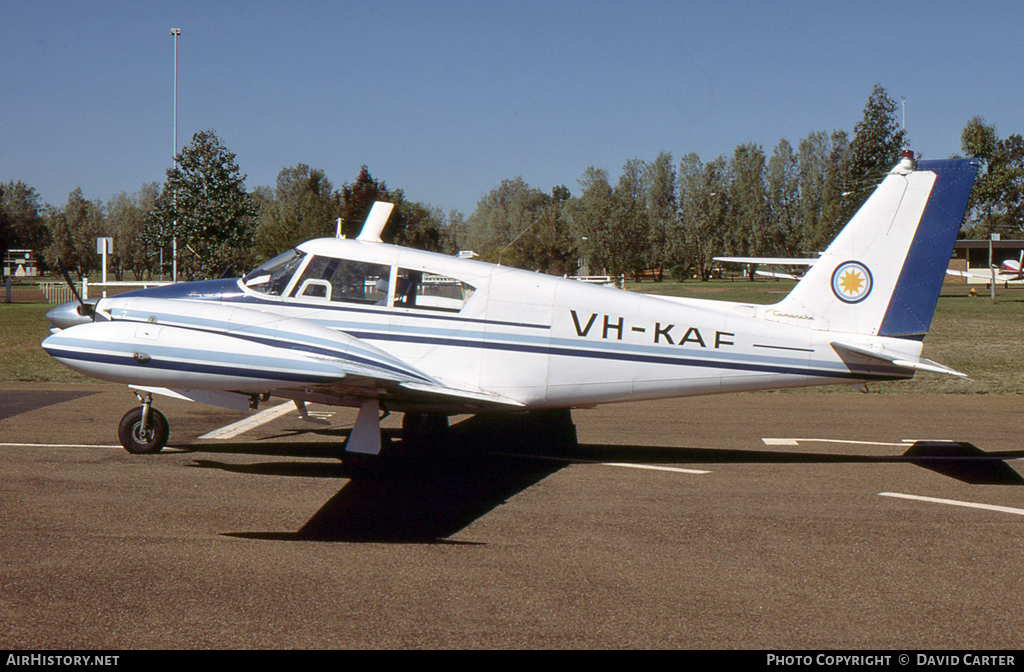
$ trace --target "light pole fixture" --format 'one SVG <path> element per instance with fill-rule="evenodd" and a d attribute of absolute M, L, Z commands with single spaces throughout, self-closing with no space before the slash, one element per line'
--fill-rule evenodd
<path fill-rule="evenodd" d="M 177 42 L 181 32 L 181 28 L 173 28 L 169 31 L 174 40 L 174 69 L 173 92 L 173 151 L 172 155 L 175 167 L 177 167 L 177 55 Z M 173 204 L 175 215 L 172 234 L 172 282 L 176 282 L 177 267 L 176 260 L 177 255 L 176 246 L 177 221 L 176 198 L 176 193 L 175 191 Z"/>
<path fill-rule="evenodd" d="M 174 70 L 173 93 L 173 142 L 174 144 L 172 156 L 176 159 L 177 149 L 177 39 L 181 33 L 181 28 L 171 28 L 170 33 L 174 38 Z"/>

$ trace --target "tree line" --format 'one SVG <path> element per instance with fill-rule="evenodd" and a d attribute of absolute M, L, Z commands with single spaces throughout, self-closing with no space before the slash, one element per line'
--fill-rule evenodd
<path fill-rule="evenodd" d="M 670 273 L 680 279 L 694 277 L 707 280 L 714 267 L 713 256 L 814 257 L 823 250 L 893 167 L 910 143 L 897 118 L 898 104 L 881 85 L 874 86 L 852 136 L 841 130 L 812 132 L 795 145 L 782 138 L 768 156 L 758 143 L 738 145 L 731 156 L 704 161 L 695 153 L 686 154 L 677 162 L 665 151 L 651 161 L 628 159 L 614 185 L 606 169 L 589 166 L 578 181 L 580 194 L 572 197 L 563 185 L 548 195 L 525 184 L 521 179 L 507 180 L 481 199 L 474 213 L 462 223 L 456 239 L 494 262 L 501 253 L 503 262 L 552 273 L 573 273 L 582 259 L 591 270 L 611 274 Z M 966 217 L 965 236 L 984 237 L 996 230 L 1017 238 L 1024 232 L 1024 151 L 1020 134 L 1001 140 L 994 127 L 978 116 L 968 122 L 962 134 L 962 154 L 985 159 L 989 170 L 978 177 Z M 513 248 L 505 249 L 514 235 L 522 235 Z"/>
<path fill-rule="evenodd" d="M 626 161 L 614 185 L 606 168 L 588 167 L 578 181 L 578 196 L 563 184 L 547 192 L 531 187 L 520 177 L 504 180 L 480 199 L 470 216 L 407 200 L 403 192 L 373 177 L 364 164 L 354 180 L 336 189 L 323 170 L 300 164 L 280 170 L 275 185 L 248 190 L 234 156 L 212 130 L 196 133 L 167 172 L 165 184 L 144 184 L 135 194 L 120 193 L 106 202 L 88 200 L 79 188 L 71 192 L 64 206 L 43 205 L 34 189 L 19 181 L 0 185 L 0 249 L 25 248 L 40 251 L 42 264 L 54 269 L 58 260 L 81 276 L 98 269 L 95 237 L 114 236 L 115 246 L 107 266 L 116 279 L 148 279 L 169 272 L 172 249 L 177 248 L 177 273 L 182 280 L 234 275 L 309 238 L 335 235 L 338 219 L 344 236 L 356 236 L 374 200 L 386 200 L 397 205 L 382 235 L 384 241 L 445 253 L 471 249 L 487 261 L 560 275 L 577 273 L 583 267 L 600 274 L 670 273 L 678 278 L 709 278 L 713 256 L 814 256 L 823 249 L 889 171 L 909 142 L 897 119 L 897 104 L 881 85 L 875 85 L 851 136 L 843 130 L 813 132 L 794 145 L 782 138 L 769 155 L 755 142 L 737 146 L 731 156 L 705 161 L 692 152 L 676 160 L 666 151 L 650 162 L 636 158 Z M 963 235 L 983 238 L 995 232 L 1018 238 L 1024 231 L 1024 141 L 1018 133 L 1003 139 L 982 117 L 967 122 L 961 136 L 962 155 L 983 158 L 987 166 L 973 188 Z"/>
<path fill-rule="evenodd" d="M 363 167 L 354 181 L 335 189 L 322 170 L 302 164 L 281 170 L 275 187 L 259 187 L 249 192 L 234 158 L 213 131 L 202 131 L 178 154 L 164 184 L 148 183 L 133 194 L 120 193 L 106 202 L 87 199 L 80 188 L 71 192 L 64 206 L 43 205 L 34 189 L 19 181 L 0 185 L 0 253 L 10 248 L 37 250 L 42 267 L 55 271 L 58 261 L 81 278 L 98 269 L 101 259 L 96 253 L 96 237 L 109 236 L 115 238 L 114 253 L 108 256 L 108 270 L 118 280 L 141 280 L 170 275 L 173 254 L 179 279 L 187 280 L 235 275 L 307 239 L 335 235 L 338 218 L 344 235 L 357 236 L 374 201 L 381 200 L 397 204 L 383 234 L 384 241 L 438 251 L 449 251 L 455 243 L 444 239 L 448 229 L 445 215 L 435 208 L 407 200 L 401 190 L 392 190 Z"/>

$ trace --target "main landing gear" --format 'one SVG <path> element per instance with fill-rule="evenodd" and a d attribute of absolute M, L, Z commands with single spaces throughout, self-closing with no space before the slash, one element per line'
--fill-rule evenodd
<path fill-rule="evenodd" d="M 448 415 L 437 413 L 407 412 L 403 416 L 401 440 L 397 445 L 393 444 L 391 437 L 381 434 L 379 413 L 380 407 L 378 399 L 365 399 L 362 404 L 353 429 L 346 443 L 341 459 L 354 476 L 375 476 L 384 474 L 396 465 L 428 456 L 443 447 L 448 431 Z"/>
<path fill-rule="evenodd" d="M 449 426 L 449 419 L 447 415 L 439 413 L 406 412 L 403 416 L 402 425 L 402 439 L 405 449 L 420 452 L 426 452 L 440 449 L 447 437 Z"/>
<path fill-rule="evenodd" d="M 160 452 L 167 442 L 169 437 L 169 425 L 164 415 L 152 406 L 152 395 L 147 393 L 144 397 L 139 395 L 143 407 L 131 409 L 124 415 L 119 425 L 118 434 L 121 444 L 129 453 L 138 454 L 154 454 Z"/>

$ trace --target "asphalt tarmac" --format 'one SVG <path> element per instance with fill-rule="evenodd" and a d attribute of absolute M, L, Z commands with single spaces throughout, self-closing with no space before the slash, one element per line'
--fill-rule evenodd
<path fill-rule="evenodd" d="M 230 438 L 199 439 L 248 415 L 164 398 L 156 401 L 171 423 L 170 448 L 154 456 L 131 456 L 117 445 L 117 421 L 137 401 L 123 386 L 0 384 L 0 648 L 465 648 L 1022 649 L 1024 498 L 1024 401 L 1012 396 L 908 396 L 813 393 L 738 394 L 574 410 L 578 447 L 565 443 L 566 428 L 548 418 L 454 418 L 448 445 L 438 456 L 397 458 L 386 472 L 353 478 L 335 456 L 355 418 L 349 409 L 310 407 L 331 425 L 306 424 L 294 411 Z M 384 421 L 391 435 L 401 423 L 397 414 Z M 913 444 L 913 440 L 951 440 L 965 444 Z"/>

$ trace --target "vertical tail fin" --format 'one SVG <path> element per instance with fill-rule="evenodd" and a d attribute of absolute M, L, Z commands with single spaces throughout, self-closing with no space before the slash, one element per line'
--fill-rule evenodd
<path fill-rule="evenodd" d="M 885 179 L 787 297 L 767 313 L 785 319 L 795 315 L 814 328 L 839 332 L 922 339 L 930 323 L 979 163 L 976 159 L 961 159 L 918 161 L 915 168 L 912 159 L 905 158 Z"/>

